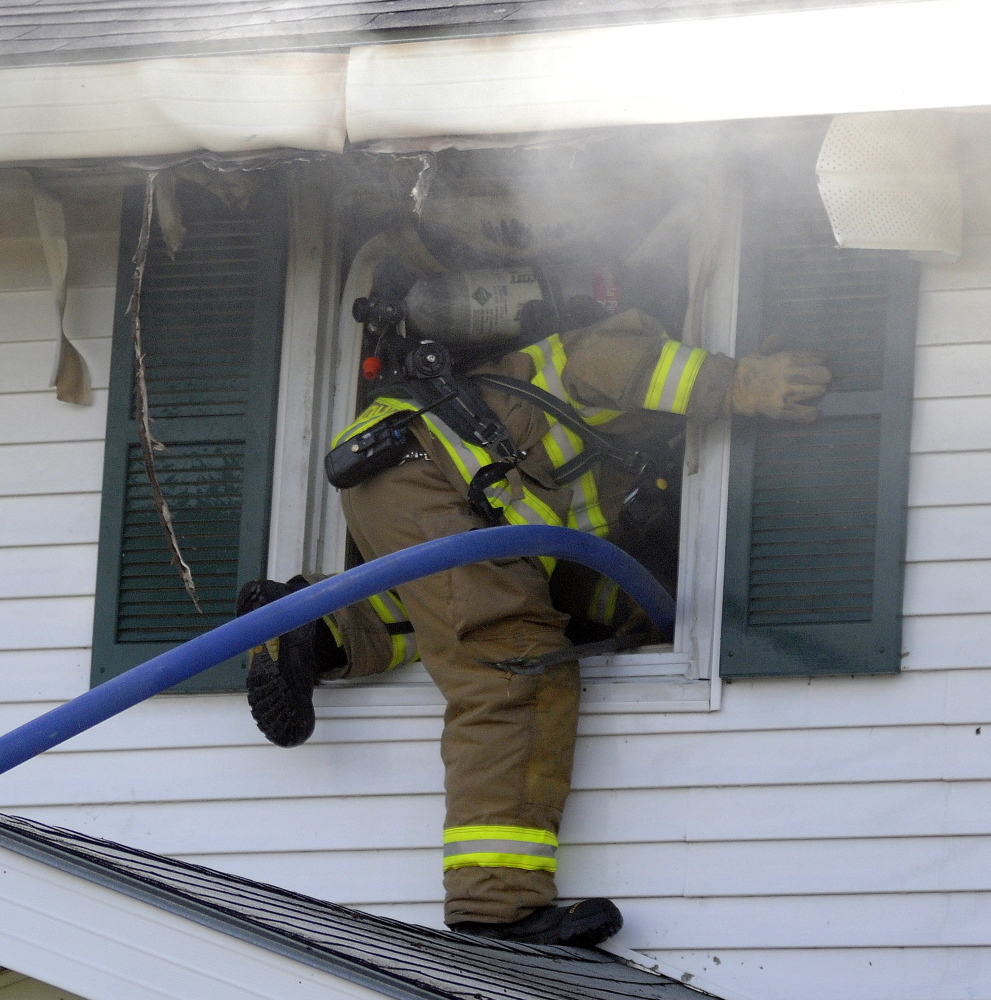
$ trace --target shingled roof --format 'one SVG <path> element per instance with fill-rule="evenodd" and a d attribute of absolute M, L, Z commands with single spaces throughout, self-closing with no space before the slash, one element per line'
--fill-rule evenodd
<path fill-rule="evenodd" d="M 74 876 L 100 885 L 241 940 L 399 1000 L 659 1000 L 697 1000 L 703 994 L 666 977 L 646 972 L 600 950 L 481 942 L 467 936 L 415 926 L 353 910 L 281 889 L 13 816 L 0 816 L 0 846 Z"/>
<path fill-rule="evenodd" d="M 908 0 L 452 0 L 208 0 L 27 0 L 5 0 L 0 6 L 0 65 L 114 61 L 180 55 L 342 48 L 373 42 L 555 29 L 590 25 L 721 16 L 779 10 L 860 5 Z"/>

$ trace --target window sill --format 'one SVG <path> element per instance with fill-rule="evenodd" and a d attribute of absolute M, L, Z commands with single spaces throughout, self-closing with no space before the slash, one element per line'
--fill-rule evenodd
<path fill-rule="evenodd" d="M 710 680 L 686 677 L 690 665 L 687 655 L 661 651 L 590 658 L 582 663 L 582 715 L 656 714 L 674 712 L 707 712 L 712 709 Z M 390 674 L 358 681 L 335 681 L 320 683 L 314 698 L 317 719 L 442 716 L 445 701 L 420 662 Z"/>

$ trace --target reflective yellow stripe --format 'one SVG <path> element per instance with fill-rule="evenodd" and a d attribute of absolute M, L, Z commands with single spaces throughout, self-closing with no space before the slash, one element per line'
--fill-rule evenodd
<path fill-rule="evenodd" d="M 488 453 L 481 448 L 464 441 L 459 437 L 435 414 L 425 414 L 423 418 L 426 425 L 436 439 L 440 441 L 462 476 L 466 483 L 470 483 L 483 465 L 489 464 L 490 460 Z"/>
<path fill-rule="evenodd" d="M 343 647 L 343 639 L 342 634 L 336 623 L 330 615 L 324 615 L 322 619 L 330 631 L 338 647 Z"/>
<path fill-rule="evenodd" d="M 523 499 L 511 500 L 509 484 L 505 479 L 486 488 L 485 494 L 495 506 L 502 509 L 507 521 L 511 524 L 522 524 L 559 526 L 563 524 L 552 509 L 524 486 Z M 470 483 L 481 468 L 491 463 L 492 459 L 484 449 L 466 442 L 458 436 L 436 414 L 426 414 L 423 418 L 431 432 L 442 444 L 466 483 Z M 548 573 L 552 572 L 557 561 L 549 557 L 541 557 L 541 561 Z"/>
<path fill-rule="evenodd" d="M 554 469 L 558 469 L 584 451 L 584 443 L 580 437 L 549 414 L 544 413 L 549 425 L 549 430 L 540 441 L 547 452 Z"/>
<path fill-rule="evenodd" d="M 558 838 L 553 832 L 540 828 L 531 828 L 509 825 L 474 825 L 446 828 L 443 832 L 443 844 L 472 839 L 509 839 L 529 843 L 549 844 L 554 847 L 559 846 Z"/>
<path fill-rule="evenodd" d="M 587 533 L 593 533 L 604 538 L 608 531 L 608 524 L 602 512 L 599 501 L 593 472 L 589 470 L 572 483 L 572 505 L 569 511 L 569 526 Z"/>
<path fill-rule="evenodd" d="M 704 350 L 669 340 L 665 342 L 650 382 L 644 403 L 646 409 L 682 414 L 686 412 L 691 392 L 701 366 L 707 354 Z"/>
<path fill-rule="evenodd" d="M 644 402 L 644 409 L 655 410 L 659 408 L 661 397 L 671 368 L 674 362 L 680 343 L 669 339 L 663 345 L 659 359 L 652 376 Z"/>
<path fill-rule="evenodd" d="M 577 409 L 585 421 L 594 426 L 608 422 L 620 415 L 620 411 L 581 405 L 568 394 L 563 383 L 563 372 L 568 360 L 560 337 L 555 334 L 543 341 L 524 349 L 534 362 L 537 373 L 531 381 L 536 385 Z M 553 361 L 550 365 L 547 361 L 548 354 Z"/>
<path fill-rule="evenodd" d="M 541 870 L 555 873 L 557 868 L 557 862 L 555 858 L 539 858 L 530 856 L 507 853 L 499 853 L 477 852 L 453 856 L 443 859 L 443 872 L 464 867 L 504 867 L 534 871 Z"/>
<path fill-rule="evenodd" d="M 707 352 L 695 347 L 687 361 L 676 392 L 672 412 L 682 414 L 686 412 L 693 387 L 702 364 L 707 356 Z"/>
<path fill-rule="evenodd" d="M 613 420 L 621 415 L 621 411 L 598 407 L 592 407 L 578 406 L 584 420 L 593 426 L 597 426 Z"/>
<path fill-rule="evenodd" d="M 333 448 L 339 444 L 356 436 L 395 412 L 413 410 L 419 408 L 410 402 L 382 397 L 378 399 L 363 411 L 350 425 L 333 437 L 331 444 Z"/>
<path fill-rule="evenodd" d="M 550 349 L 550 345 L 549 340 L 545 340 L 521 349 L 521 353 L 527 354 L 534 362 L 537 373 L 542 371 L 546 363 L 544 348 Z"/>
<path fill-rule="evenodd" d="M 410 631 L 397 634 L 393 636 L 394 660 L 389 669 L 411 663 L 419 657 L 415 632 Z M 409 623 L 409 618 L 401 601 L 395 592 L 389 591 L 378 596 L 393 617 L 393 623 Z"/>
<path fill-rule="evenodd" d="M 607 411 L 596 408 L 578 407 L 564 388 L 562 376 L 567 360 L 563 344 L 558 335 L 523 350 L 534 360 L 537 371 L 532 380 L 533 384 L 577 408 L 588 423 L 603 423 L 618 415 L 618 411 Z M 572 502 L 568 514 L 568 526 L 578 530 L 603 536 L 608 533 L 608 526 L 600 506 L 594 474 L 589 470 L 572 483 Z M 550 414 L 544 414 L 551 428 L 541 441 L 555 470 L 584 451 L 584 443 L 579 435 L 565 427 Z M 595 410 L 596 419 L 590 419 L 589 412 Z M 546 363 L 549 353 L 552 364 Z"/>
<path fill-rule="evenodd" d="M 387 624 L 394 624 L 409 621 L 401 602 L 390 591 L 367 598 L 369 603 L 381 621 Z M 417 658 L 417 648 L 414 632 L 392 635 L 393 657 L 387 669 L 390 670 L 411 662 Z"/>
<path fill-rule="evenodd" d="M 604 625 L 611 625 L 614 619 L 618 600 L 619 588 L 617 584 L 605 577 L 601 577 L 595 586 L 588 610 L 591 621 Z"/>
<path fill-rule="evenodd" d="M 508 480 L 502 480 L 486 488 L 485 493 L 494 506 L 501 509 L 509 524 L 561 526 L 563 522 L 550 507 L 524 486 L 522 499 L 512 500 Z M 427 413 L 422 418 L 430 433 L 441 443 L 465 482 L 469 484 L 482 467 L 492 463 L 492 458 L 486 450 L 462 439 L 437 414 Z M 547 340 L 523 349 L 534 361 L 537 372 L 532 382 L 559 398 L 575 405 L 563 388 L 560 375 L 567 361 L 561 339 L 555 335 Z M 604 535 L 608 529 L 600 507 L 594 475 L 589 470 L 572 485 L 572 502 L 567 523 L 583 531 Z M 583 451 L 584 444 L 580 436 L 569 430 L 548 414 L 549 430 L 542 441 L 554 468 L 559 468 Z M 412 402 L 381 396 L 360 415 L 355 422 L 334 438 L 334 446 L 353 437 L 394 412 L 416 410 L 417 406 Z M 615 411 L 601 411 L 596 408 L 580 408 L 584 414 L 593 410 L 601 423 L 619 414 Z M 550 557 L 541 557 L 541 562 L 548 573 L 552 573 L 557 561 Z"/>
<path fill-rule="evenodd" d="M 449 828 L 444 831 L 444 871 L 470 866 L 489 867 L 508 867 L 526 870 L 542 870 L 552 872 L 556 871 L 557 836 L 543 829 L 509 826 L 481 825 Z"/>

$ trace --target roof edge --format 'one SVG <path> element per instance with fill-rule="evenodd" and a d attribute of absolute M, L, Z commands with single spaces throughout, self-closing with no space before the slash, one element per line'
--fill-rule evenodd
<path fill-rule="evenodd" d="M 0 827 L 0 847 L 130 898 L 150 905 L 255 946 L 398 1000 L 448 1000 L 448 994 L 432 991 L 351 959 L 332 955 L 314 945 L 294 941 L 291 937 L 277 934 L 245 918 L 224 912 L 124 873 L 108 871 L 101 866 L 70 851 L 36 840 L 25 834 Z"/>

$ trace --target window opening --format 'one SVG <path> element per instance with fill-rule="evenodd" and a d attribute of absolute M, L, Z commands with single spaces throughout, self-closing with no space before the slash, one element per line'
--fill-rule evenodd
<path fill-rule="evenodd" d="M 559 306 L 581 295 L 609 313 L 637 307 L 660 321 L 673 339 L 681 339 L 688 306 L 694 212 L 705 183 L 698 172 L 697 150 L 710 142 L 709 129 L 696 129 L 680 150 L 655 132 L 573 147 L 468 151 L 446 150 L 437 155 L 430 190 L 417 216 L 410 195 L 424 165 L 422 158 L 345 154 L 350 180 L 342 217 L 342 285 L 356 260 L 384 234 L 413 230 L 425 253 L 448 271 L 449 279 L 430 280 L 429 266 L 415 274 L 435 299 L 411 293 L 409 331 L 431 337 L 439 320 L 470 327 L 473 317 L 482 321 L 469 346 L 450 344 L 456 362 L 469 369 L 473 360 L 508 353 L 543 338 L 534 327 L 506 336 L 507 320 L 516 319 L 524 302 L 555 300 Z M 640 502 L 641 519 L 635 531 L 619 524 L 616 516 L 633 483 L 607 470 L 600 478 L 603 506 L 614 510 L 609 536 L 646 565 L 673 595 L 678 589 L 682 475 L 686 438 L 684 417 L 643 411 L 628 439 L 641 448 L 670 451 L 669 467 L 655 482 L 651 502 Z M 580 567 L 561 563 L 551 583 L 556 605 L 573 616 L 568 636 L 576 643 L 595 642 L 615 630 L 588 613 L 593 608 L 615 610 L 616 595 L 599 593 Z M 358 379 L 354 416 L 380 394 L 382 386 L 358 377 L 358 371 L 376 349 L 375 337 L 366 333 L 345 377 Z M 344 566 L 357 565 L 362 559 L 349 537 Z M 511 283 L 526 284 L 526 296 L 510 287 L 508 303 L 497 301 Z M 351 311 L 351 299 L 341 302 L 342 313 Z"/>

